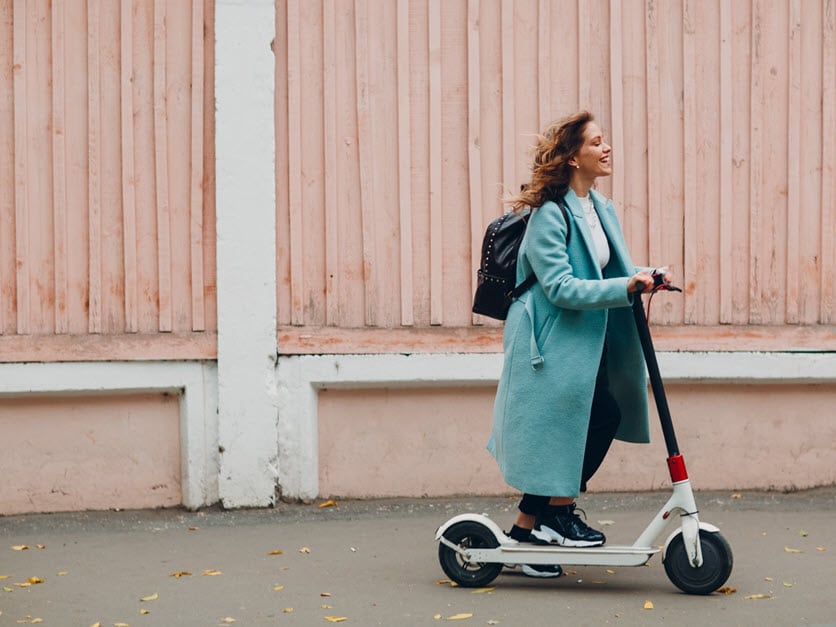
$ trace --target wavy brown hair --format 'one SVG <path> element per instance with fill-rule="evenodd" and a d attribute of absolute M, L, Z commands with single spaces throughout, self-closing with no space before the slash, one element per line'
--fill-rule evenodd
<path fill-rule="evenodd" d="M 546 202 L 563 196 L 568 190 L 572 167 L 568 162 L 582 148 L 584 141 L 584 132 L 586 125 L 595 119 L 589 111 L 580 111 L 549 125 L 542 134 L 537 136 L 538 140 L 534 150 L 534 157 L 531 169 L 531 178 L 528 183 L 522 185 L 519 193 L 505 198 L 504 202 L 512 207 L 514 211 L 520 211 L 526 208 L 538 208 Z"/>

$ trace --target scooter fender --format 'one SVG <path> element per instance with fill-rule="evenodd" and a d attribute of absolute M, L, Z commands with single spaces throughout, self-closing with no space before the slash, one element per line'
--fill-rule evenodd
<path fill-rule="evenodd" d="M 702 566 L 702 554 L 701 547 L 698 541 L 699 530 L 703 530 L 712 533 L 719 533 L 720 529 L 709 523 L 699 521 L 698 525 L 694 525 L 688 524 L 694 520 L 685 515 L 681 527 L 674 530 L 668 537 L 664 544 L 662 557 L 663 561 L 667 553 L 668 547 L 670 543 L 678 534 L 682 533 L 685 548 L 687 552 L 691 566 L 697 568 Z"/>
<path fill-rule="evenodd" d="M 446 530 L 457 523 L 469 521 L 480 524 L 487 528 L 496 538 L 499 544 L 506 544 L 512 541 L 493 520 L 490 519 L 487 515 L 474 513 L 465 513 L 453 517 L 440 526 L 437 530 L 435 540 L 441 540 Z"/>

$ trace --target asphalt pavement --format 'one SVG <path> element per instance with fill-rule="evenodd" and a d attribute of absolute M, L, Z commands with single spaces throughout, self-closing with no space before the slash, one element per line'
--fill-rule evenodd
<path fill-rule="evenodd" d="M 119 626 L 211 627 L 233 625 L 424 625 L 577 626 L 716 625 L 765 626 L 836 625 L 836 487 L 785 494 L 752 492 L 696 493 L 701 519 L 718 526 L 734 552 L 734 568 L 724 590 L 706 596 L 684 595 L 668 579 L 657 555 L 646 566 L 629 568 L 571 567 L 560 579 L 531 579 L 508 569 L 485 589 L 453 587 L 439 566 L 435 528 L 458 512 L 485 512 L 507 529 L 514 517 L 516 498 L 411 499 L 280 504 L 275 509 L 191 512 L 181 509 L 44 514 L 0 517 L 0 627 L 33 624 L 62 627 Z M 590 494 L 579 500 L 592 526 L 604 526 L 610 543 L 631 544 L 668 496 L 665 492 L 633 494 Z"/>

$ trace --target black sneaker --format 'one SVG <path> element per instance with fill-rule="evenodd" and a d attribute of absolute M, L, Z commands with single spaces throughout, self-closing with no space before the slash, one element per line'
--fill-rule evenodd
<path fill-rule="evenodd" d="M 589 527 L 576 512 L 576 503 L 563 506 L 548 506 L 543 516 L 539 517 L 532 532 L 533 536 L 539 540 L 569 547 L 591 547 L 604 545 L 606 539 L 604 534 Z"/>
<path fill-rule="evenodd" d="M 524 564 L 521 569 L 523 574 L 529 577 L 542 578 L 552 578 L 559 577 L 563 574 L 563 570 L 560 565 Z"/>
<path fill-rule="evenodd" d="M 563 570 L 560 565 L 524 564 L 521 569 L 523 574 L 530 577 L 541 578 L 554 578 L 563 575 Z M 529 530 L 518 527 L 515 524 L 511 531 L 506 533 L 508 537 L 520 543 L 528 543 L 542 545 L 546 543 L 539 539 Z M 515 568 L 515 565 L 509 565 L 506 567 Z"/>

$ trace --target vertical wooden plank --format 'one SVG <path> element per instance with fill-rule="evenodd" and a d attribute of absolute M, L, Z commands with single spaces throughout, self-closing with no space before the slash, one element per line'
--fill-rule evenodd
<path fill-rule="evenodd" d="M 326 324 L 330 326 L 339 324 L 340 296 L 339 286 L 340 280 L 339 257 L 340 246 L 339 227 L 339 206 L 337 178 L 338 151 L 337 146 L 337 71 L 336 8 L 333 3 L 325 1 L 323 5 L 323 93 L 324 159 L 325 237 L 326 301 Z"/>
<path fill-rule="evenodd" d="M 733 258 L 733 219 L 734 215 L 732 177 L 734 168 L 733 163 L 733 108 L 732 45 L 731 0 L 720 0 L 720 66 L 719 70 L 720 106 L 720 153 L 719 157 L 720 215 L 719 247 L 721 264 L 726 266 Z M 721 272 L 718 278 L 720 295 L 720 323 L 725 324 L 732 323 L 733 291 L 733 276 L 731 272 Z"/>
<path fill-rule="evenodd" d="M 611 118 L 610 143 L 612 147 L 612 162 L 614 167 L 612 177 L 612 195 L 623 219 L 623 205 L 625 198 L 625 178 L 626 174 L 624 127 L 625 120 L 624 111 L 624 79 L 622 63 L 624 41 L 623 40 L 622 5 L 621 0 L 610 0 L 609 6 L 610 14 L 610 90 Z"/>
<path fill-rule="evenodd" d="M 370 62 L 368 9 L 367 0 L 355 0 L 355 22 L 357 98 L 357 124 L 360 161 L 359 165 L 360 183 L 361 214 L 363 245 L 363 262 L 365 323 L 370 326 L 377 326 L 378 297 L 375 247 L 376 241 L 375 230 L 375 203 L 373 183 L 375 163 L 372 142 L 370 100 Z"/>
<path fill-rule="evenodd" d="M 786 230 L 787 248 L 786 277 L 786 322 L 793 324 L 799 324 L 799 318 L 800 239 L 802 159 L 801 148 L 802 101 L 801 96 L 801 41 L 802 37 L 800 0 L 789 0 L 789 73 L 788 77 L 789 89 L 788 107 L 787 194 L 787 215 Z"/>
<path fill-rule="evenodd" d="M 482 194 L 482 178 L 480 136 L 481 122 L 480 73 L 480 43 L 479 0 L 468 0 L 467 11 L 467 41 L 468 57 L 467 61 L 468 115 L 468 181 L 469 185 L 471 238 L 470 244 L 471 258 L 471 278 L 470 293 L 475 293 L 477 278 L 476 271 L 480 263 L 481 249 L 481 241 L 483 233 L 482 214 L 483 201 Z M 483 322 L 483 317 L 473 313 L 472 322 L 479 325 Z"/>
<path fill-rule="evenodd" d="M 290 232 L 289 237 L 290 257 L 291 325 L 304 325 L 304 271 L 302 207 L 301 168 L 302 157 L 301 120 L 301 70 L 299 29 L 301 28 L 299 13 L 299 0 L 287 0 L 287 58 L 288 158 L 288 192 Z"/>
<path fill-rule="evenodd" d="M 430 194 L 430 325 L 441 325 L 443 321 L 443 301 L 442 297 L 443 281 L 443 239 L 444 233 L 442 219 L 442 164 L 443 160 L 441 131 L 442 127 L 441 106 L 442 102 L 441 45 L 441 0 L 429 0 L 428 40 L 429 50 L 429 145 L 430 176 L 429 180 Z"/>
<path fill-rule="evenodd" d="M 598 20 L 593 7 L 588 0 L 576 0 L 577 5 L 576 9 L 578 17 L 576 26 L 578 34 L 578 49 L 574 52 L 578 66 L 578 89 L 580 108 L 588 110 L 596 116 L 600 116 L 601 112 L 593 111 L 593 97 L 592 93 L 593 83 L 600 80 L 599 76 L 592 76 L 589 50 L 595 44 L 595 37 L 590 31 L 598 28 Z"/>
<path fill-rule="evenodd" d="M 136 201 L 136 178 L 134 152 L 135 148 L 133 114 L 134 105 L 133 92 L 133 51 L 134 47 L 133 28 L 133 0 L 122 0 L 120 18 L 121 68 L 120 72 L 121 90 L 121 144 L 123 224 L 123 244 L 125 292 L 124 299 L 126 332 L 133 333 L 138 331 L 137 279 L 138 273 Z"/>
<path fill-rule="evenodd" d="M 645 12 L 647 44 L 646 59 L 647 66 L 646 73 L 647 105 L 648 169 L 647 183 L 648 187 L 648 244 L 647 259 L 658 259 L 663 248 L 661 222 L 661 197 L 662 191 L 660 174 L 662 167 L 660 156 L 661 137 L 660 130 L 661 109 L 660 105 L 659 64 L 659 47 L 658 6 L 651 0 L 646 4 Z"/>
<path fill-rule="evenodd" d="M 695 288 L 700 284 L 698 254 L 698 246 L 699 230 L 697 220 L 698 212 L 696 196 L 697 190 L 697 171 L 698 165 L 696 153 L 697 140 L 696 97 L 696 32 L 696 23 L 691 0 L 683 0 L 683 77 L 683 116 L 684 152 L 683 156 L 684 192 L 684 263 L 683 272 L 684 294 L 684 320 L 686 324 L 695 324 L 697 320 Z"/>
<path fill-rule="evenodd" d="M 17 334 L 25 334 L 29 333 L 30 313 L 30 301 L 28 251 L 28 238 L 29 234 L 27 200 L 27 170 L 28 166 L 27 149 L 28 145 L 27 100 L 27 60 L 26 56 L 27 30 L 26 0 L 15 0 L 13 15 L 13 35 L 14 143 L 15 215 L 15 243 L 17 318 Z"/>
<path fill-rule="evenodd" d="M 538 132 L 542 132 L 547 124 L 555 117 L 552 108 L 552 80 L 551 76 L 552 42 L 551 22 L 552 16 L 551 8 L 552 4 L 550 0 L 540 0 L 538 8 L 538 90 L 539 118 L 537 124 Z"/>
<path fill-rule="evenodd" d="M 760 245 L 761 239 L 761 208 L 763 200 L 762 186 L 763 156 L 763 112 L 764 100 L 761 63 L 762 49 L 761 16 L 763 9 L 760 0 L 752 0 L 751 31 L 750 133 L 750 214 L 749 237 L 750 246 L 749 291 L 749 323 L 758 324 L 764 322 L 761 304 L 762 292 L 762 277 Z"/>
<path fill-rule="evenodd" d="M 68 263 L 66 149 L 65 139 L 66 127 L 65 107 L 66 103 L 65 92 L 66 71 L 65 66 L 65 31 L 64 14 L 65 8 L 63 0 L 53 0 L 51 11 L 52 26 L 52 99 L 53 205 L 54 219 L 53 228 L 55 276 L 55 333 L 60 334 L 68 333 Z"/>
<path fill-rule="evenodd" d="M 514 0 L 505 0 L 501 5 L 501 34 L 502 118 L 502 165 L 503 185 L 506 190 L 514 191 L 517 183 L 515 163 L 516 153 L 516 132 L 514 104 L 515 100 L 514 59 Z"/>
<path fill-rule="evenodd" d="M 410 76 L 409 49 L 409 0 L 399 0 L 397 8 L 397 89 L 398 111 L 398 172 L 399 210 L 401 325 L 412 326 L 414 322 L 413 279 L 413 247 L 411 175 L 412 164 L 411 117 L 409 82 Z"/>
<path fill-rule="evenodd" d="M 824 324 L 833 324 L 836 319 L 834 315 L 834 286 L 836 282 L 836 209 L 836 0 L 825 0 L 822 30 L 822 161 L 821 219 L 820 224 L 821 239 L 820 300 L 819 323 Z"/>
<path fill-rule="evenodd" d="M 89 262 L 88 329 L 90 333 L 100 333 L 102 329 L 102 231 L 101 181 L 102 171 L 101 142 L 102 126 L 101 115 L 100 36 L 100 0 L 88 0 L 88 36 L 87 40 L 88 68 L 88 176 Z"/>
<path fill-rule="evenodd" d="M 154 45 L 153 68 L 154 112 L 154 139 L 156 191 L 157 239 L 159 310 L 159 331 L 170 332 L 173 327 L 171 247 L 168 165 L 166 68 L 166 0 L 154 0 Z"/>
<path fill-rule="evenodd" d="M 191 100 L 190 219 L 192 331 L 204 331 L 206 327 L 205 310 L 203 221 L 204 205 L 203 200 L 204 178 L 204 146 L 203 142 L 204 122 L 204 68 L 205 64 L 204 41 L 205 37 L 204 0 L 192 0 L 191 47 Z"/>

